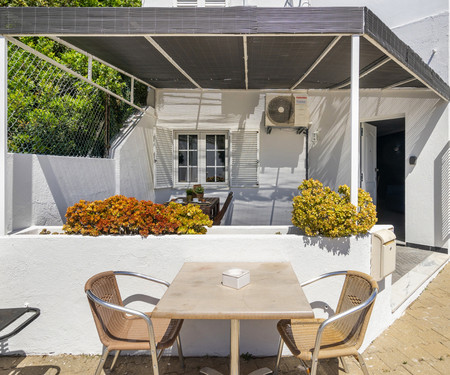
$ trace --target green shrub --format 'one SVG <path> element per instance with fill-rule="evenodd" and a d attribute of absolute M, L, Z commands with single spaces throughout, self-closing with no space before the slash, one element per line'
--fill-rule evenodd
<path fill-rule="evenodd" d="M 62 229 L 68 234 L 78 234 L 96 236 L 103 234 L 113 234 L 118 235 L 139 234 L 146 238 L 149 234 L 162 234 L 177 233 L 202 234 L 207 232 L 205 226 L 212 226 L 212 221 L 199 208 L 191 205 L 185 206 L 175 203 L 170 203 L 168 207 L 145 200 L 139 201 L 133 198 L 117 195 L 106 199 L 92 202 L 82 200 L 66 210 L 66 223 Z"/>
<path fill-rule="evenodd" d="M 369 194 L 360 188 L 358 194 L 358 212 L 354 205 L 350 203 L 350 188 L 345 185 L 339 186 L 338 192 L 333 191 L 328 187 L 323 186 L 322 182 L 312 179 L 304 180 L 299 189 L 301 194 L 293 198 L 292 223 L 304 231 L 309 236 L 343 237 L 365 233 L 373 227 L 377 220 L 376 215 L 376 208 Z"/>

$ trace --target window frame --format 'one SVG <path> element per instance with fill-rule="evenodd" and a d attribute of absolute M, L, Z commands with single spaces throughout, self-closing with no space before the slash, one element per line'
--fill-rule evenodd
<path fill-rule="evenodd" d="M 195 131 L 187 130 L 185 131 L 181 130 L 173 131 L 173 186 L 176 188 L 187 188 L 191 187 L 195 184 L 201 184 L 205 187 L 210 188 L 222 188 L 230 186 L 230 136 L 229 131 L 217 130 L 205 130 Z M 197 159 L 197 164 L 198 182 L 178 182 L 178 172 L 179 168 L 178 163 L 178 139 L 179 135 L 197 135 L 197 148 L 198 152 Z M 207 152 L 206 143 L 206 135 L 225 135 L 225 182 L 206 182 L 206 150 Z"/>

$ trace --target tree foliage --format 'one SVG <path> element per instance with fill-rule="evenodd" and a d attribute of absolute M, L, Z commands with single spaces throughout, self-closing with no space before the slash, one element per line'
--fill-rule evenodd
<path fill-rule="evenodd" d="M 21 50 L 10 42 L 9 46 L 8 77 L 8 116 L 9 120 L 8 137 L 8 147 L 10 152 L 81 156 L 102 156 L 106 153 L 108 141 L 118 132 L 128 116 L 133 112 L 133 108 L 69 74 L 30 54 Z M 40 37 L 21 37 L 20 41 L 78 73 L 86 77 L 88 69 L 88 61 L 87 57 L 48 38 Z M 50 0 L 0 0 L 0 6 L 76 6 L 80 7 L 133 6 L 140 6 L 142 2 L 134 0 L 70 0 L 66 1 Z M 94 60 L 92 66 L 92 79 L 96 83 L 123 97 L 128 97 L 130 92 L 130 79 L 118 72 Z M 144 105 L 146 100 L 146 89 L 145 85 L 135 84 L 135 103 Z M 108 111 L 108 126 L 104 121 Z"/>

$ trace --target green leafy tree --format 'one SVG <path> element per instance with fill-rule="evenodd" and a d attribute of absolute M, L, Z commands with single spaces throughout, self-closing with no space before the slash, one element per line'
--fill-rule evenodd
<path fill-rule="evenodd" d="M 56 69 L 46 62 L 36 58 L 10 43 L 9 48 L 8 77 L 9 126 L 8 131 L 8 147 L 10 152 L 81 156 L 102 156 L 106 153 L 109 141 L 120 129 L 125 120 L 133 111 L 132 107 L 81 81 L 60 69 Z M 19 40 L 49 57 L 67 66 L 78 73 L 87 76 L 88 62 L 87 57 L 50 39 L 41 37 L 24 37 Z M 65 1 L 51 0 L 0 0 L 0 6 L 44 6 L 103 7 L 141 6 L 141 2 L 134 0 L 108 0 L 104 1 L 94 0 Z M 110 68 L 94 61 L 92 67 L 93 81 L 126 98 L 130 91 L 130 82 L 129 78 Z M 146 98 L 146 86 L 137 84 L 135 88 L 135 102 L 144 106 Z M 106 131 L 105 116 L 108 111 L 108 132 Z"/>

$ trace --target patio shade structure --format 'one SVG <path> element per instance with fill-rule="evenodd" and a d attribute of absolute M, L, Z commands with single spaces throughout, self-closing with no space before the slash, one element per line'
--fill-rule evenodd
<path fill-rule="evenodd" d="M 221 8 L 0 8 L 0 36 L 11 38 L 22 36 L 48 36 L 117 68 L 156 89 L 232 90 L 299 90 L 316 89 L 339 90 L 351 88 L 352 106 L 352 187 L 358 186 L 358 147 L 359 138 L 358 95 L 359 89 L 378 89 L 395 88 L 430 89 L 447 102 L 450 97 L 450 88 L 414 51 L 397 37 L 375 14 L 365 7 L 322 7 L 278 8 L 231 7 Z M 0 120 L 1 134 L 0 162 L 4 171 L 6 148 L 6 118 L 3 114 Z M 6 62 L 4 58 L 0 68 L 0 91 L 6 91 Z M 357 189 L 353 189 L 352 201 L 356 202 Z M 1 190 L 5 187 L 4 176 L 0 178 Z M 6 96 L 1 98 L 0 108 L 6 103 Z M 0 45 L 4 56 L 7 42 Z M 5 228 L 3 213 L 0 228 Z"/>

